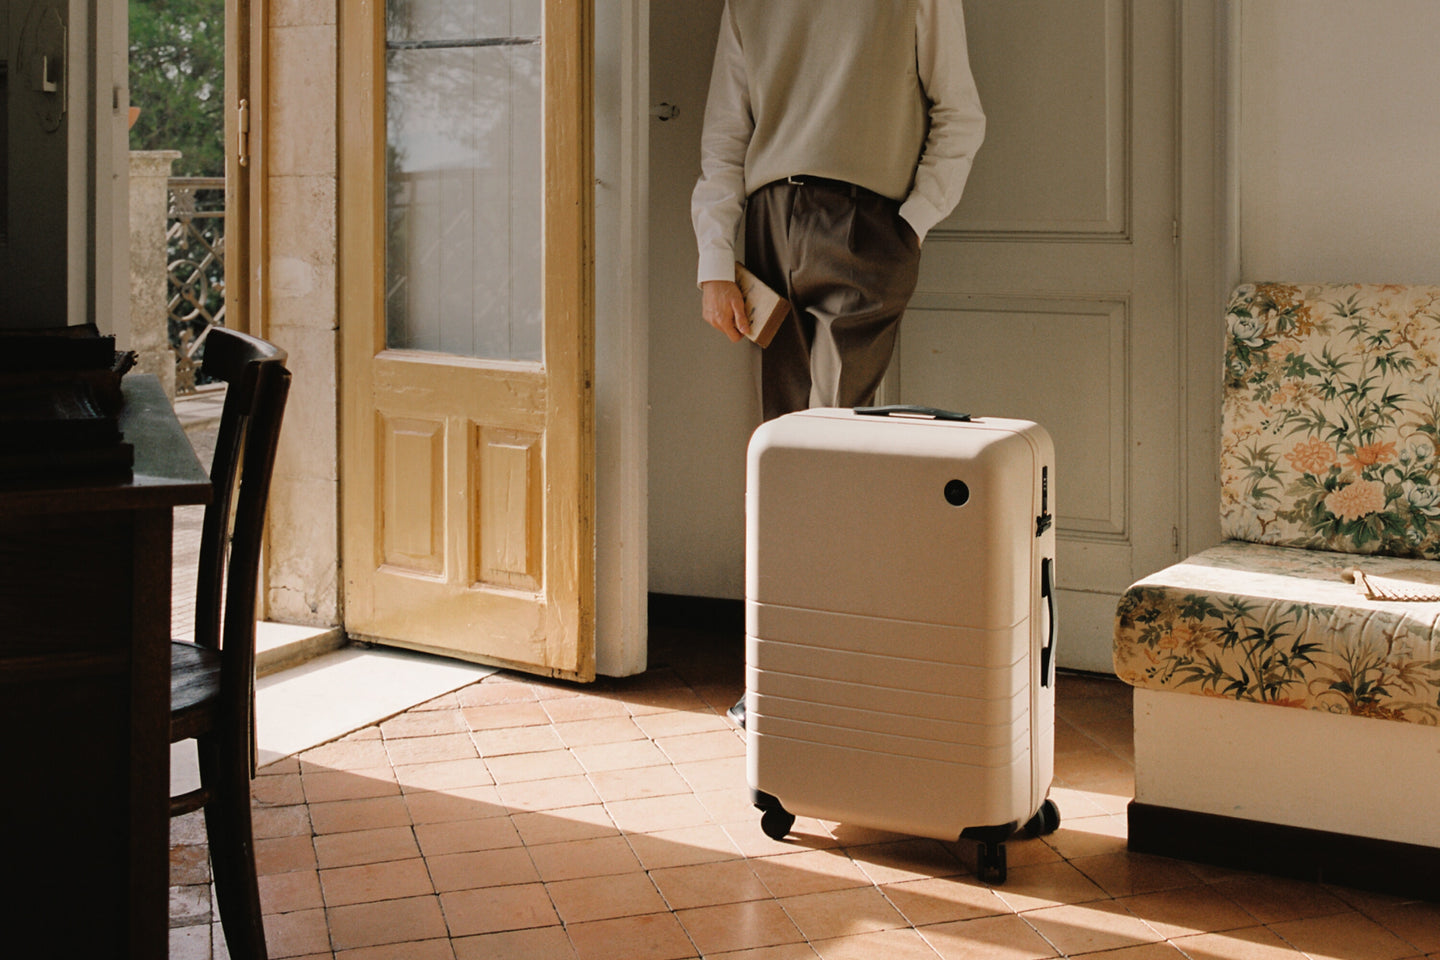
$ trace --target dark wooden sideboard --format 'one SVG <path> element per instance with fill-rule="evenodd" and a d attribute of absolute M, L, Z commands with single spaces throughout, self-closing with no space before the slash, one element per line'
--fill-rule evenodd
<path fill-rule="evenodd" d="M 0 736 L 5 739 L 0 761 L 0 855 L 11 891 L 0 899 L 0 929 L 7 944 L 25 947 L 25 956 L 164 958 L 168 947 L 169 660 L 173 507 L 208 502 L 212 488 L 156 378 L 130 374 L 123 382 L 124 405 L 118 421 L 125 441 L 133 446 L 133 475 L 127 480 L 99 481 L 61 474 L 42 482 L 0 484 Z"/>

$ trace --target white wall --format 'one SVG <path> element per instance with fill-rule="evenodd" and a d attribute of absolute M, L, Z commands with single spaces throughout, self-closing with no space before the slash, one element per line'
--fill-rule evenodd
<path fill-rule="evenodd" d="M 760 416 L 753 369 L 755 347 L 746 342 L 735 346 L 702 322 L 696 279 L 697 252 L 689 217 L 689 198 L 699 172 L 699 135 L 721 9 L 721 0 L 666 0 L 651 4 L 651 105 L 667 102 L 680 108 L 672 120 L 650 119 L 650 165 L 649 530 L 649 589 L 653 592 L 729 598 L 743 597 L 744 544 L 743 511 L 745 445 Z"/>
<path fill-rule="evenodd" d="M 1440 35 L 1440 2 L 1420 0 L 1233 0 L 1235 59 L 1233 63 L 1232 122 L 1238 271 L 1240 280 L 1440 282 L 1440 61 L 1434 44 Z"/>

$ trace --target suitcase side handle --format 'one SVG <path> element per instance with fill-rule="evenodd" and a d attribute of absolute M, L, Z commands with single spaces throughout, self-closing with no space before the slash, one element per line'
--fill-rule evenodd
<path fill-rule="evenodd" d="M 886 417 L 893 416 L 904 416 L 956 422 L 971 422 L 972 415 L 925 406 L 902 404 L 858 407 L 853 409 L 857 415 Z"/>
<path fill-rule="evenodd" d="M 1048 557 L 1042 559 L 1041 568 L 1041 596 L 1048 604 L 1048 625 L 1046 641 L 1040 652 L 1040 683 L 1042 687 L 1052 686 L 1054 678 L 1054 649 L 1056 634 L 1056 605 L 1054 575 L 1054 558 Z"/>

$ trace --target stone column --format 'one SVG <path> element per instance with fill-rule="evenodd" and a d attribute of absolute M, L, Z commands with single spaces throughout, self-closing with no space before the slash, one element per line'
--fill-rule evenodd
<path fill-rule="evenodd" d="M 268 231 L 266 249 L 251 252 L 261 278 L 251 292 L 251 304 L 264 304 L 265 335 L 288 351 L 293 378 L 270 494 L 266 544 L 265 617 L 272 621 L 324 628 L 340 624 L 338 437 L 337 183 L 337 87 L 338 11 L 352 4 L 289 1 L 271 4 L 266 63 L 269 112 L 265 128 L 264 184 L 252 183 L 252 200 L 263 194 Z"/>
<path fill-rule="evenodd" d="M 129 255 L 130 267 L 131 349 L 138 353 L 137 372 L 157 375 L 172 402 L 175 395 L 175 356 L 169 344 L 167 311 L 168 293 L 166 239 L 168 202 L 168 183 L 173 162 L 181 157 L 180 151 L 131 151 L 129 162 Z"/>

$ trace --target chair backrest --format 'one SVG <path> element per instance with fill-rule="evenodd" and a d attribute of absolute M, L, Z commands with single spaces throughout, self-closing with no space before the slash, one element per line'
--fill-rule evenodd
<path fill-rule="evenodd" d="M 222 711 L 243 711 L 245 735 L 248 739 L 253 687 L 256 602 L 265 513 L 291 373 L 285 368 L 286 352 L 273 344 L 236 331 L 215 327 L 206 333 L 202 372 L 227 384 L 210 476 L 215 491 L 203 518 L 196 599 L 195 643 L 222 650 Z"/>
<path fill-rule="evenodd" d="M 1228 306 L 1221 447 L 1221 521 L 1223 534 L 1231 539 L 1349 553 L 1440 558 L 1440 287 L 1414 285 L 1261 283 L 1238 286 Z"/>

